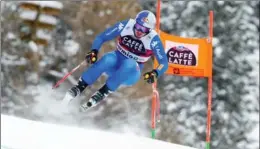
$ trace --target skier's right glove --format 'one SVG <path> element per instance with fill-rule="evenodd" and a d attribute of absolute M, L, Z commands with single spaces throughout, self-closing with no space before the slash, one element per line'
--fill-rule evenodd
<path fill-rule="evenodd" d="M 89 52 L 87 54 L 85 58 L 87 63 L 88 63 L 92 64 L 96 62 L 98 58 L 98 51 L 95 49 L 94 49 Z"/>
<path fill-rule="evenodd" d="M 155 82 L 158 76 L 158 74 L 156 70 L 151 70 L 153 71 L 147 72 L 142 76 L 144 76 L 144 80 L 148 83 L 151 84 Z"/>

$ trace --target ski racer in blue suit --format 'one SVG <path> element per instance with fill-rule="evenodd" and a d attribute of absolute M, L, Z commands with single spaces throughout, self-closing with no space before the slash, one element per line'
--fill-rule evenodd
<path fill-rule="evenodd" d="M 141 76 L 141 71 L 143 68 L 145 62 L 148 61 L 151 56 L 154 55 L 159 63 L 159 66 L 155 69 L 151 71 L 144 74 L 144 79 L 149 83 L 154 83 L 155 79 L 159 77 L 164 74 L 168 67 L 168 63 L 166 55 L 161 41 L 156 31 L 154 30 L 156 22 L 156 18 L 152 12 L 145 10 L 138 13 L 135 19 L 130 19 L 122 21 L 117 23 L 113 26 L 107 29 L 96 37 L 94 41 L 90 52 L 86 55 L 86 59 L 87 63 L 93 64 L 85 71 L 83 73 L 79 80 L 78 84 L 74 86 L 67 92 L 64 100 L 69 101 L 81 94 L 86 87 L 93 84 L 104 72 L 109 76 L 106 82 L 97 92 L 93 94 L 89 101 L 81 106 L 82 110 L 85 110 L 96 105 L 107 96 L 111 93 L 117 90 L 121 85 L 125 85 L 129 86 L 133 85 L 138 82 Z M 98 54 L 99 50 L 104 42 L 117 38 L 117 46 L 115 51 L 110 52 L 106 54 L 98 61 Z"/>

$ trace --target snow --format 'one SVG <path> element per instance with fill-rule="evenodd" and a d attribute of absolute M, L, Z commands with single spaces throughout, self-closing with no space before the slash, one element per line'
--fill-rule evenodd
<path fill-rule="evenodd" d="M 39 18 L 40 23 L 41 22 L 50 24 L 55 25 L 57 24 L 57 19 L 54 17 L 49 15 L 41 14 Z"/>
<path fill-rule="evenodd" d="M 229 13 L 234 13 L 236 10 L 235 6 L 233 9 L 231 6 L 227 6 L 226 5 L 225 10 L 229 11 Z"/>
<path fill-rule="evenodd" d="M 172 110 L 176 109 L 176 104 L 174 103 L 169 103 L 167 106 L 167 111 L 174 111 Z"/>
<path fill-rule="evenodd" d="M 148 149 L 174 149 L 195 149 L 193 148 L 179 145 L 152 139 L 143 137 L 139 137 L 134 135 L 130 135 L 108 132 L 98 130 L 90 129 L 85 129 L 77 127 L 47 123 L 39 122 L 20 118 L 1 114 L 1 148 L 22 149 L 31 149 L 35 148 L 40 149 L 81 149 L 89 147 L 100 148 L 127 149 L 139 148 Z"/>
<path fill-rule="evenodd" d="M 106 12 L 107 15 L 111 15 L 112 14 L 112 10 L 111 9 L 107 9 Z"/>
<path fill-rule="evenodd" d="M 44 39 L 49 41 L 50 39 L 51 41 L 51 34 L 44 31 L 45 30 L 38 29 L 36 33 L 36 36 L 39 38 Z"/>
<path fill-rule="evenodd" d="M 35 11 L 28 10 L 24 10 L 20 12 L 20 17 L 21 19 L 30 20 L 35 20 L 37 15 L 37 12 Z M 49 15 L 41 14 L 39 17 L 39 21 L 41 22 L 50 24 L 55 25 L 57 24 L 57 19 L 54 17 Z"/>
<path fill-rule="evenodd" d="M 100 11 L 99 13 L 99 17 L 103 17 L 105 14 L 105 12 L 104 11 Z"/>
<path fill-rule="evenodd" d="M 218 1 L 216 2 L 220 5 L 223 5 L 224 3 L 224 1 Z"/>
<path fill-rule="evenodd" d="M 37 12 L 28 10 L 24 11 L 21 11 L 20 13 L 20 17 L 21 19 L 30 20 L 35 20 L 36 16 L 37 16 Z"/>
<path fill-rule="evenodd" d="M 18 56 L 16 55 L 12 55 L 5 52 L 2 53 L 2 59 L 3 57 L 9 60 L 14 60 L 18 58 Z"/>
<path fill-rule="evenodd" d="M 27 60 L 24 58 L 19 59 L 21 60 L 14 60 L 16 61 L 5 58 L 7 57 L 2 57 L 1 60 L 1 64 L 5 65 L 6 66 L 25 66 L 27 64 Z"/>
<path fill-rule="evenodd" d="M 39 78 L 38 79 L 38 74 L 34 72 L 32 73 L 31 73 L 27 75 L 28 77 L 27 76 L 27 81 L 35 83 L 37 83 Z"/>
<path fill-rule="evenodd" d="M 11 40 L 16 38 L 16 35 L 14 33 L 10 32 L 8 32 L 6 36 L 7 41 L 8 40 Z"/>
<path fill-rule="evenodd" d="M 80 47 L 80 45 L 76 42 L 73 40 L 66 40 L 64 44 L 64 49 L 69 56 L 73 56 L 79 51 Z"/>
<path fill-rule="evenodd" d="M 258 87 L 259 87 L 259 49 L 250 55 L 247 55 L 246 58 L 252 65 L 257 67 L 254 67 L 254 71 L 253 71 L 249 74 L 254 78 L 256 82 Z M 257 140 L 256 141 L 256 142 L 252 144 L 250 144 L 251 148 L 259 148 L 259 114 L 248 114 L 251 120 L 257 121 L 258 123 L 254 128 L 252 132 L 248 135 L 249 139 Z M 252 99 L 256 97 L 252 96 L 250 96 L 254 94 L 259 95 L 259 89 L 254 90 L 256 89 L 253 87 L 249 87 L 253 89 L 251 89 L 251 93 L 248 97 Z M 257 104 L 259 105 L 259 103 L 254 103 Z"/>
<path fill-rule="evenodd" d="M 48 7 L 58 9 L 62 9 L 63 7 L 62 3 L 57 1 L 24 1 L 20 3 L 27 3 L 39 5 L 42 7 Z"/>
<path fill-rule="evenodd" d="M 215 52 L 216 57 L 221 57 L 223 51 L 222 47 L 219 46 L 214 49 L 214 54 Z"/>
<path fill-rule="evenodd" d="M 89 29 L 84 32 L 88 35 L 93 35 L 94 33 L 94 31 L 90 29 Z"/>
<path fill-rule="evenodd" d="M 259 148 L 259 115 L 257 114 L 252 115 L 254 114 L 250 114 L 252 120 L 257 120 L 258 121 L 258 125 L 256 125 L 256 126 L 250 134 L 248 135 L 249 139 L 255 140 L 256 142 L 249 145 L 251 148 Z"/>
<path fill-rule="evenodd" d="M 192 10 L 190 9 L 194 9 L 194 7 L 203 7 L 203 5 L 204 3 L 200 1 L 191 1 L 189 4 L 188 2 L 187 9 Z"/>
<path fill-rule="evenodd" d="M 250 15 L 253 15 L 254 11 L 253 8 L 246 5 L 241 8 Z"/>
<path fill-rule="evenodd" d="M 61 78 L 65 75 L 61 73 L 53 70 L 49 70 L 48 73 L 54 76 Z"/>
<path fill-rule="evenodd" d="M 29 47 L 31 51 L 36 52 L 38 51 L 38 48 L 36 43 L 32 41 L 31 40 L 28 44 Z"/>

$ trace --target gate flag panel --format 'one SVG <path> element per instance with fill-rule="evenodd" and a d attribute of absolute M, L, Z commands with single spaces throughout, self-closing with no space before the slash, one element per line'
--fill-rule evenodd
<path fill-rule="evenodd" d="M 160 37 L 163 43 L 168 59 L 169 66 L 167 72 L 166 70 L 166 74 L 183 76 L 204 77 L 211 77 L 212 73 L 212 45 L 209 41 L 208 38 L 186 38 L 168 34 L 162 31 L 160 31 Z M 158 67 L 158 63 L 155 59 L 154 64 L 154 68 Z"/>

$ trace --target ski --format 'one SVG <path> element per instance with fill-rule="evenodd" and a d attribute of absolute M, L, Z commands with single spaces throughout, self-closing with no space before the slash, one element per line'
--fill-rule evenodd
<path fill-rule="evenodd" d="M 103 87 L 102 87 L 92 95 L 90 99 L 85 101 L 85 102 L 80 105 L 80 111 L 83 112 L 84 112 L 93 107 L 94 107 L 108 96 L 110 92 L 105 84 Z"/>

